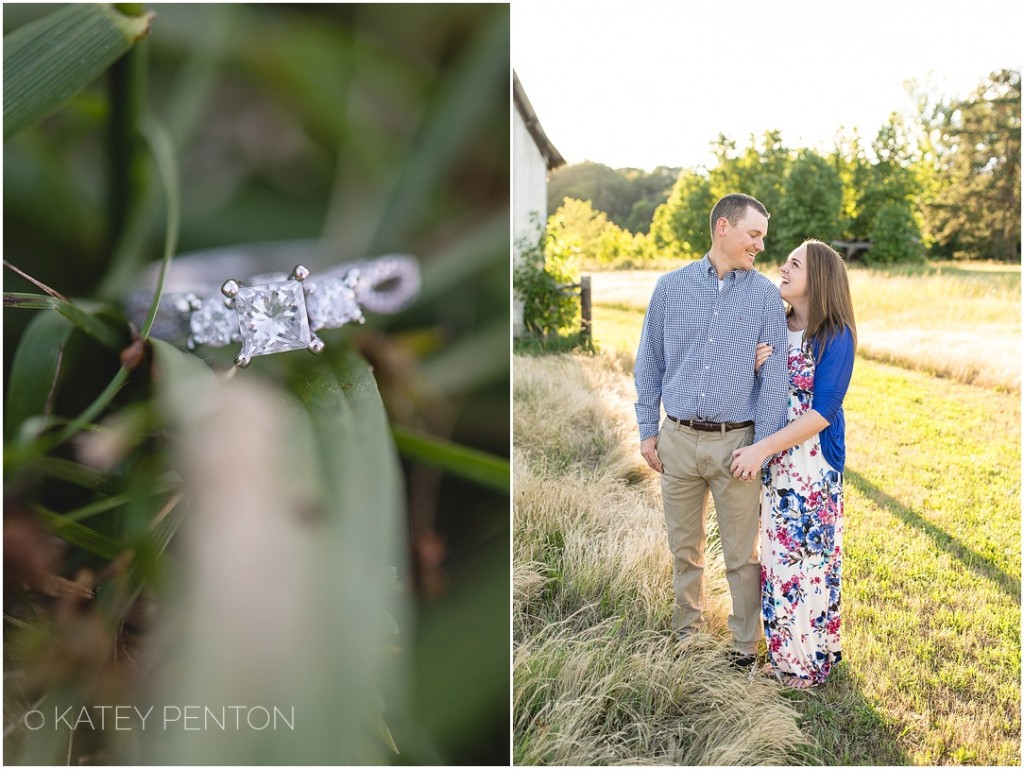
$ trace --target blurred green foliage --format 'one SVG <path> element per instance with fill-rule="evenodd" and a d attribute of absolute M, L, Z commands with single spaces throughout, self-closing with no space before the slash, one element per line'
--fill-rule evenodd
<path fill-rule="evenodd" d="M 300 425 L 296 456 L 319 444 L 323 465 L 302 472 L 319 489 L 330 524 L 297 541 L 317 557 L 299 560 L 304 576 L 329 574 L 300 598 L 321 610 L 302 619 L 294 649 L 313 644 L 293 684 L 302 702 L 344 702 L 344 683 L 331 676 L 356 674 L 361 657 L 316 667 L 379 622 L 337 612 L 362 594 L 379 595 L 380 575 L 352 574 L 352 564 L 379 555 L 380 566 L 396 568 L 397 647 L 377 704 L 360 703 L 384 720 L 360 732 L 337 709 L 338 729 L 321 729 L 318 744 L 294 739 L 278 752 L 238 736 L 189 759 L 249 763 L 364 762 L 508 764 L 509 533 L 508 456 L 509 8 L 504 4 L 185 5 L 117 6 L 131 16 L 154 11 L 149 36 L 54 113 L 6 140 L 4 156 L 4 258 L 13 268 L 4 271 L 5 529 L 5 756 L 8 762 L 155 760 L 145 744 L 117 744 L 102 734 L 25 733 L 21 717 L 31 706 L 137 701 L 156 684 L 147 676 L 163 657 L 152 630 L 219 592 L 198 574 L 181 574 L 190 546 L 189 474 L 180 467 L 194 440 L 170 404 L 186 390 L 168 361 L 134 340 L 118 303 L 137 271 L 164 253 L 287 239 L 318 239 L 333 263 L 397 250 L 420 256 L 424 286 L 414 305 L 395 317 L 371 317 L 365 327 L 323 331 L 328 350 L 318 359 L 299 352 L 259 359 L 227 385 L 209 379 L 196 405 L 243 379 L 261 383 L 279 395 L 282 419 Z M 362 482 L 364 495 L 400 493 L 400 562 L 351 538 L 354 506 L 348 490 Z M 52 6 L 4 4 L 4 35 L 55 12 Z M 377 464 L 395 451 L 388 424 L 406 448 L 399 482 L 379 490 Z M 316 434 L 328 424 L 342 431 L 353 394 L 360 393 L 345 449 Z M 202 349 L 188 360 L 224 371 L 235 351 Z M 341 471 L 361 445 L 368 465 L 360 476 Z M 153 159 L 162 146 L 173 167 L 161 169 Z M 376 421 L 374 402 L 387 409 L 387 423 Z M 172 745 L 160 756 L 186 756 Z"/>

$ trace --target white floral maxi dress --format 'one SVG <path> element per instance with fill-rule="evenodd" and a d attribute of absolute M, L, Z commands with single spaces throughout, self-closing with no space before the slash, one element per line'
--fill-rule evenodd
<path fill-rule="evenodd" d="M 770 666 L 783 683 L 800 689 L 824 682 L 840 655 L 840 597 L 843 519 L 842 475 L 825 460 L 817 435 L 773 457 L 762 476 L 760 549 L 762 566 L 762 610 Z M 788 420 L 792 422 L 813 406 L 814 358 L 802 349 L 803 332 L 789 332 L 788 364 L 790 391 Z"/>

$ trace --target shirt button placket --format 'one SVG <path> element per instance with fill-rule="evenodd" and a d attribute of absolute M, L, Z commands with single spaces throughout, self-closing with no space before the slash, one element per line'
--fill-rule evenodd
<path fill-rule="evenodd" d="M 704 363 L 700 380 L 700 388 L 698 402 L 698 415 L 703 419 L 707 417 L 707 412 L 703 409 L 709 385 L 711 364 L 714 360 L 714 355 L 712 347 L 718 334 L 718 322 L 721 300 L 721 293 L 716 290 L 715 301 L 712 310 L 712 316 L 709 328 L 707 343 L 704 356 Z"/>

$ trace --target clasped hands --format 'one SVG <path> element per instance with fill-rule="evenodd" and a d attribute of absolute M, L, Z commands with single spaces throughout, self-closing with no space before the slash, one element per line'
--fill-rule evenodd
<path fill-rule="evenodd" d="M 732 460 L 730 470 L 735 478 L 750 482 L 756 478 L 766 457 L 757 447 L 756 443 L 736 450 L 732 454 Z M 755 358 L 755 372 L 759 372 L 761 367 L 774 351 L 773 347 L 764 343 L 759 343 L 756 349 Z"/>
<path fill-rule="evenodd" d="M 756 443 L 733 451 L 730 470 L 735 478 L 748 482 L 756 479 L 766 457 Z"/>

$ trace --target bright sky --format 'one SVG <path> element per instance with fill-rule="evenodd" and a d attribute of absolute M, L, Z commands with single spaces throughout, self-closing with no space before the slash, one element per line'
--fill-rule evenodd
<path fill-rule="evenodd" d="M 786 146 L 831 149 L 837 129 L 857 127 L 868 144 L 893 112 L 912 114 L 913 104 L 903 82 L 915 78 L 931 95 L 968 96 L 994 69 L 1020 68 L 1023 57 L 1024 3 L 1017 0 L 570 0 L 512 0 L 512 64 L 549 138 L 569 163 L 591 160 L 614 167 L 692 166 L 711 163 L 709 144 L 722 132 L 745 148 L 751 135 L 778 128 Z"/>

